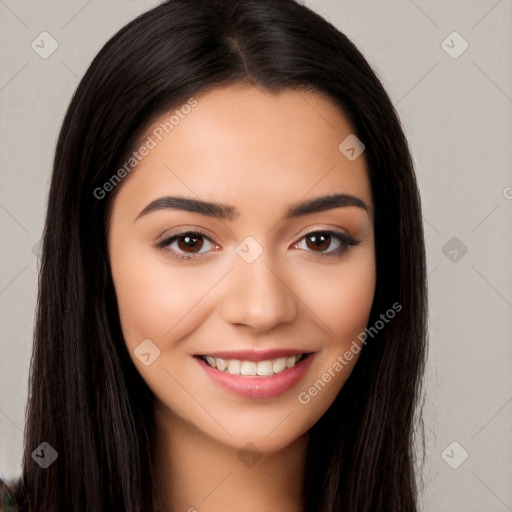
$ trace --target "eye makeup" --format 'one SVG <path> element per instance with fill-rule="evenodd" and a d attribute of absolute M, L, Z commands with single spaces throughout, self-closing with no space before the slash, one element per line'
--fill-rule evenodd
<path fill-rule="evenodd" d="M 164 251 L 166 255 L 179 261 L 187 261 L 202 258 L 205 254 L 214 250 L 218 250 L 219 246 L 205 233 L 196 229 L 175 233 L 157 242 L 154 247 L 159 250 Z M 308 233 L 291 245 L 292 249 L 305 250 L 316 254 L 321 257 L 340 257 L 351 247 L 357 246 L 360 242 L 343 232 L 330 229 L 318 229 Z M 215 246 L 218 248 L 199 252 L 205 245 L 205 241 L 207 246 Z M 304 239 L 306 246 L 299 247 Z M 190 248 L 190 252 L 186 251 Z M 321 250 L 314 250 L 316 248 Z"/>

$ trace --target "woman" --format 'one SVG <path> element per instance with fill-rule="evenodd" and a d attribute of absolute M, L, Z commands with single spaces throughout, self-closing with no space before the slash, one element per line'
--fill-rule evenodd
<path fill-rule="evenodd" d="M 9 486 L 20 511 L 88 510 L 159 511 L 266 510 L 277 505 L 284 511 L 413 511 L 418 509 L 413 448 L 415 420 L 426 353 L 426 294 L 425 261 L 420 200 L 407 143 L 390 100 L 362 55 L 344 35 L 311 10 L 291 0 L 170 0 L 129 23 L 104 46 L 80 83 L 66 115 L 57 146 L 45 228 L 22 478 Z"/>

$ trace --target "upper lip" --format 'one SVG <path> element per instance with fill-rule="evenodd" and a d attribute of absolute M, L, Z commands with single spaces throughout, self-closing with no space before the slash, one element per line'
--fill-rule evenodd
<path fill-rule="evenodd" d="M 275 359 L 301 354 L 309 354 L 311 351 L 292 349 L 270 349 L 266 350 L 247 350 L 225 351 L 216 351 L 197 354 L 199 356 L 210 356 L 230 360 L 234 359 L 238 360 L 259 361 Z"/>

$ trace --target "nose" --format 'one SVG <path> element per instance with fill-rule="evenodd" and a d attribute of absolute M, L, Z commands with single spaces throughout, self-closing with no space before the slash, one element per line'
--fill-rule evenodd
<path fill-rule="evenodd" d="M 296 318 L 298 310 L 298 300 L 289 286 L 279 275 L 276 271 L 268 266 L 268 261 L 261 255 L 257 260 L 251 263 L 247 263 L 241 260 L 236 263 L 234 268 L 229 273 L 225 282 L 220 306 L 222 318 L 228 323 L 249 326 L 255 331 L 262 332 L 267 331 L 280 324 L 292 322 Z"/>

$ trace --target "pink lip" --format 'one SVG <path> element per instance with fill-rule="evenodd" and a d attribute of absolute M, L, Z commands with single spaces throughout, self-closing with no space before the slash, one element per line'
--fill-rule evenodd
<path fill-rule="evenodd" d="M 298 363 L 293 367 L 282 372 L 269 377 L 232 375 L 226 372 L 210 367 L 202 358 L 195 358 L 208 377 L 221 387 L 244 397 L 255 398 L 270 398 L 281 394 L 285 392 L 295 385 L 305 374 L 311 365 L 315 354 L 310 354 L 309 356 Z M 236 359 L 255 360 L 244 357 L 225 357 L 228 359 Z M 272 359 L 275 357 L 268 357 L 266 352 L 265 358 L 255 359 L 257 360 Z M 288 355 L 300 353 L 296 351 Z M 283 350 L 278 352 L 283 355 Z M 250 353 L 254 356 L 254 350 Z"/>

